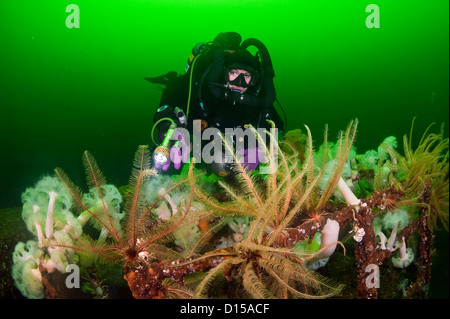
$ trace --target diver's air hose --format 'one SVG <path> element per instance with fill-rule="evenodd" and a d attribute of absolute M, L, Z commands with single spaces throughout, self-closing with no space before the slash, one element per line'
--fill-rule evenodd
<path fill-rule="evenodd" d="M 187 121 L 189 114 L 190 105 L 192 92 L 192 86 L 193 72 L 197 58 L 202 54 L 198 54 L 194 59 L 192 64 L 190 77 L 189 84 L 189 90 L 187 106 L 186 113 L 186 121 Z M 157 144 L 154 138 L 154 132 L 157 125 L 161 122 L 166 120 L 171 122 L 171 124 L 175 124 L 175 123 L 171 118 L 167 117 L 159 119 L 154 125 L 153 125 L 151 133 L 151 134 L 152 141 L 156 146 Z"/>
<path fill-rule="evenodd" d="M 165 120 L 171 122 L 171 124 L 175 124 L 175 123 L 171 118 L 167 117 L 163 118 L 162 118 L 157 121 L 153 126 L 151 131 L 151 135 L 152 141 L 155 145 L 158 145 L 154 138 L 154 131 L 157 126 L 160 122 L 165 121 Z"/>
<path fill-rule="evenodd" d="M 260 72 L 261 78 L 264 78 L 266 70 L 266 68 L 272 69 L 273 70 L 271 58 L 266 46 L 259 40 L 255 38 L 249 38 L 245 40 L 244 40 L 238 49 L 242 50 L 246 50 L 249 46 L 253 46 L 257 48 L 259 50 L 258 53 L 261 59 L 261 63 Z M 259 95 L 260 92 L 262 87 L 262 82 L 261 80 L 256 89 L 256 95 Z"/>
<path fill-rule="evenodd" d="M 264 67 L 268 66 L 273 69 L 271 58 L 266 46 L 259 40 L 255 38 L 249 38 L 245 40 L 244 40 L 240 46 L 242 50 L 246 49 L 250 46 L 254 46 L 260 51 L 262 63 L 262 72 L 264 71 Z M 287 127 L 287 116 L 281 104 L 278 100 L 279 99 L 275 99 L 283 113 L 286 127 Z"/>
<path fill-rule="evenodd" d="M 269 52 L 268 51 L 266 46 L 259 40 L 255 38 L 249 38 L 245 40 L 244 40 L 240 46 L 240 49 L 243 50 L 247 49 L 250 46 L 254 46 L 259 50 L 262 55 L 262 57 L 264 64 L 263 66 L 268 66 L 272 67 L 272 63 Z"/>
<path fill-rule="evenodd" d="M 192 92 L 192 83 L 194 70 L 196 61 L 202 54 L 200 52 L 194 59 L 192 63 L 192 64 L 189 82 L 189 89 L 187 105 L 186 110 L 186 120 L 188 120 L 190 107 Z"/>

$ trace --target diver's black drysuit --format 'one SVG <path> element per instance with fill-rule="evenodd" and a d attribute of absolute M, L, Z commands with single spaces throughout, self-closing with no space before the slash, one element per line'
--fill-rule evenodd
<path fill-rule="evenodd" d="M 203 47 L 203 52 L 195 59 L 187 72 L 179 77 L 174 71 L 157 78 L 147 78 L 150 82 L 164 84 L 165 86 L 158 110 L 153 117 L 154 123 L 163 118 L 168 117 L 172 119 L 177 126 L 184 126 L 191 132 L 193 120 L 201 120 L 203 129 L 207 127 L 214 127 L 223 132 L 227 128 L 243 128 L 247 123 L 256 128 L 269 128 L 270 124 L 265 120 L 270 120 L 274 122 L 279 132 L 283 130 L 284 124 L 273 105 L 276 98 L 273 80 L 274 72 L 270 57 L 264 45 L 255 39 L 246 39 L 241 46 L 235 44 L 228 47 L 214 42 L 223 34 L 218 35 L 212 45 Z M 249 69 L 241 63 L 251 55 L 245 48 L 255 43 L 262 49 L 261 63 L 256 63 L 259 70 L 252 70 L 252 80 L 251 84 L 244 93 L 232 91 L 226 84 L 230 66 L 236 66 Z M 163 121 L 157 125 L 159 133 L 159 143 L 163 138 L 171 122 Z M 175 107 L 181 108 L 188 117 L 187 124 L 182 125 L 175 111 Z M 243 59 L 239 52 L 246 51 Z M 244 45 L 244 50 L 238 50 Z"/>

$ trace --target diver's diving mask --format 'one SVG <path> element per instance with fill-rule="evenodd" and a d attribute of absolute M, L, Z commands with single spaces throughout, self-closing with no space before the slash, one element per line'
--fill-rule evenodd
<path fill-rule="evenodd" d="M 251 73 L 247 71 L 243 70 L 239 70 L 233 69 L 228 72 L 228 82 L 230 85 L 244 89 L 242 91 L 236 88 L 232 88 L 232 90 L 240 91 L 240 93 L 243 93 L 249 86 L 251 82 Z M 238 73 L 238 74 L 232 81 L 231 78 L 235 75 L 232 73 Z"/>

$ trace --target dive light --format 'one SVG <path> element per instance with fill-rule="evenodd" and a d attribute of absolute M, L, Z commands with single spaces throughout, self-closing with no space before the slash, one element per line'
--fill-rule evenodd
<path fill-rule="evenodd" d="M 176 125 L 175 124 L 171 124 L 168 129 L 162 142 L 154 151 L 153 156 L 154 161 L 158 164 L 163 165 L 167 163 L 169 159 L 170 155 L 169 145 L 170 141 L 175 129 L 176 129 Z"/>

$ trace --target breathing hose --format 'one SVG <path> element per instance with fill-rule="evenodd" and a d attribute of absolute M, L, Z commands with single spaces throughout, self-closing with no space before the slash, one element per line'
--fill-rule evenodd
<path fill-rule="evenodd" d="M 263 62 L 263 67 L 268 66 L 272 67 L 272 63 L 269 52 L 268 51 L 265 45 L 259 40 L 255 38 L 248 38 L 241 43 L 240 49 L 243 50 L 247 49 L 250 46 L 254 46 L 260 51 Z"/>
<path fill-rule="evenodd" d="M 157 125 L 163 121 L 167 121 L 171 122 L 171 125 L 175 125 L 175 122 L 170 118 L 169 117 L 165 117 L 160 119 L 153 125 L 151 133 L 152 142 L 156 145 L 158 145 L 154 138 L 154 132 Z"/>

